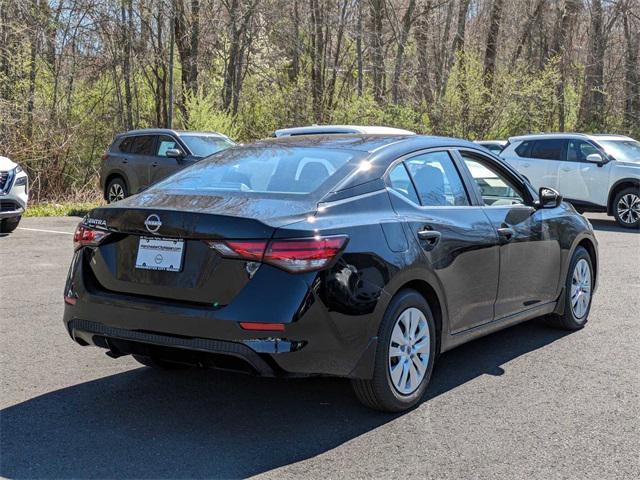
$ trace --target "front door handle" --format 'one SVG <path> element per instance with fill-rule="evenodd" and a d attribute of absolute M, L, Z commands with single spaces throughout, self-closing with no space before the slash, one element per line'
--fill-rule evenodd
<path fill-rule="evenodd" d="M 419 239 L 424 242 L 422 246 L 426 250 L 432 250 L 439 242 L 441 237 L 441 233 L 434 230 L 425 229 L 417 232 Z"/>
<path fill-rule="evenodd" d="M 528 168 L 530 165 L 530 163 L 523 163 L 522 166 Z"/>
<path fill-rule="evenodd" d="M 500 227 L 497 231 L 499 236 L 500 243 L 503 244 L 508 243 L 512 241 L 515 235 L 515 231 L 511 228 L 505 227 L 501 228 Z"/>
<path fill-rule="evenodd" d="M 560 169 L 565 172 L 570 172 L 571 170 L 571 168 L 564 167 Z"/>
<path fill-rule="evenodd" d="M 127 164 L 128 163 L 128 159 L 124 158 L 126 159 L 123 159 L 121 163 L 123 164 Z"/>

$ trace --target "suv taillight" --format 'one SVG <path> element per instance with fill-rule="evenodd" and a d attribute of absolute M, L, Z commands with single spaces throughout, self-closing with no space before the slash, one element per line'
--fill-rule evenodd
<path fill-rule="evenodd" d="M 296 239 L 250 240 L 207 241 L 208 245 L 224 257 L 264 262 L 294 273 L 318 270 L 326 267 L 345 246 L 348 239 L 348 236 L 338 236 L 316 237 Z"/>
<path fill-rule="evenodd" d="M 85 246 L 98 246 L 110 233 L 100 230 L 92 229 L 80 223 L 74 233 L 73 239 L 74 249 L 77 250 Z"/>

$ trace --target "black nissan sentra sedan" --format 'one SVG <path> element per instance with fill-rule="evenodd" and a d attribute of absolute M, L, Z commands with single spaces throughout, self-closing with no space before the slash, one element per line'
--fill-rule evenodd
<path fill-rule="evenodd" d="M 111 358 L 131 354 L 142 364 L 163 369 L 188 364 L 272 376 L 332 375 L 351 378 L 357 397 L 370 408 L 398 412 L 416 404 L 425 391 L 438 355 L 472 339 L 541 315 L 561 328 L 575 330 L 585 326 L 596 284 L 598 264 L 597 243 L 590 223 L 550 188 L 536 192 L 518 173 L 483 148 L 469 142 L 448 138 L 417 136 L 332 135 L 279 138 L 227 149 L 175 174 L 132 197 L 92 211 L 78 227 L 74 237 L 75 251 L 64 293 L 66 328 L 76 343 L 106 348 Z"/>

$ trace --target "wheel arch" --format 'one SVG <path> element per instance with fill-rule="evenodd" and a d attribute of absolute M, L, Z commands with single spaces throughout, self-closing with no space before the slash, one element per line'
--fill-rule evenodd
<path fill-rule="evenodd" d="M 586 234 L 576 237 L 566 258 L 565 264 L 562 271 L 563 286 L 560 290 L 559 298 L 555 308 L 554 313 L 560 315 L 564 313 L 565 306 L 564 297 L 564 283 L 569 273 L 571 262 L 577 248 L 582 246 L 586 250 L 590 257 L 593 269 L 593 278 L 594 280 L 592 292 L 594 292 L 598 284 L 598 272 L 599 266 L 597 244 L 593 238 Z"/>
<path fill-rule="evenodd" d="M 632 178 L 624 178 L 614 183 L 609 192 L 607 202 L 607 215 L 614 215 L 613 202 L 617 193 L 626 188 L 635 187 L 640 188 L 640 179 Z"/>
<path fill-rule="evenodd" d="M 413 289 L 422 295 L 428 303 L 434 318 L 436 330 L 437 350 L 436 355 L 440 353 L 442 342 L 442 334 L 446 316 L 444 305 L 439 296 L 435 288 L 428 282 L 422 279 L 414 279 L 406 282 L 399 286 L 393 293 L 394 296 L 400 291 L 406 289 Z"/>
<path fill-rule="evenodd" d="M 125 184 L 127 191 L 131 195 L 131 189 L 130 184 L 127 177 L 125 173 L 119 170 L 115 170 L 117 171 L 113 171 L 106 177 L 104 187 L 103 196 L 106 201 L 107 197 L 107 190 L 109 185 L 111 181 L 117 178 L 121 178 Z"/>

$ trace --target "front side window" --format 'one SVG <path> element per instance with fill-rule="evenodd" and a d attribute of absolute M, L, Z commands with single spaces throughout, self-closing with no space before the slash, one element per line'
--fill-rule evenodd
<path fill-rule="evenodd" d="M 544 140 L 536 140 L 533 144 L 531 150 L 530 157 L 534 158 L 543 159 L 554 160 L 558 161 L 563 160 L 563 150 L 565 141 L 561 139 L 546 139 Z"/>
<path fill-rule="evenodd" d="M 179 146 L 175 139 L 169 136 L 165 135 L 161 135 L 158 141 L 158 145 L 156 155 L 162 157 L 166 157 L 166 150 L 179 148 Z"/>
<path fill-rule="evenodd" d="M 467 194 L 460 176 L 448 152 L 443 151 L 422 154 L 407 160 L 405 164 L 417 189 L 420 202 L 423 206 L 462 206 L 469 205 Z"/>
<path fill-rule="evenodd" d="M 180 138 L 186 145 L 194 156 L 201 157 L 206 157 L 228 148 L 234 145 L 234 143 L 223 137 L 206 135 L 181 134 Z"/>
<path fill-rule="evenodd" d="M 591 154 L 600 154 L 597 148 L 591 144 L 585 141 L 581 140 L 572 140 L 574 139 L 568 141 L 567 150 L 567 161 L 576 162 L 586 162 L 586 157 Z"/>
<path fill-rule="evenodd" d="M 237 149 L 228 149 L 201 161 L 156 184 L 152 189 L 163 190 L 196 191 L 201 194 L 229 191 L 253 193 L 295 194 L 307 194 L 323 190 L 334 185 L 344 176 L 349 162 L 359 154 L 349 151 L 342 151 L 335 149 L 288 147 L 245 147 Z"/>
<path fill-rule="evenodd" d="M 517 187 L 500 172 L 487 162 L 483 162 L 462 152 L 461 153 L 466 165 L 475 181 L 483 200 L 485 206 L 501 206 L 519 204 L 524 204 L 524 196 L 518 187 Z"/>
<path fill-rule="evenodd" d="M 403 163 L 401 163 L 393 168 L 389 174 L 389 183 L 392 189 L 413 202 L 417 204 L 420 204 L 417 194 L 407 171 Z"/>
<path fill-rule="evenodd" d="M 154 143 L 155 137 L 150 135 L 142 135 L 133 137 L 133 141 L 131 147 L 129 151 L 133 154 L 144 155 L 154 155 Z"/>

